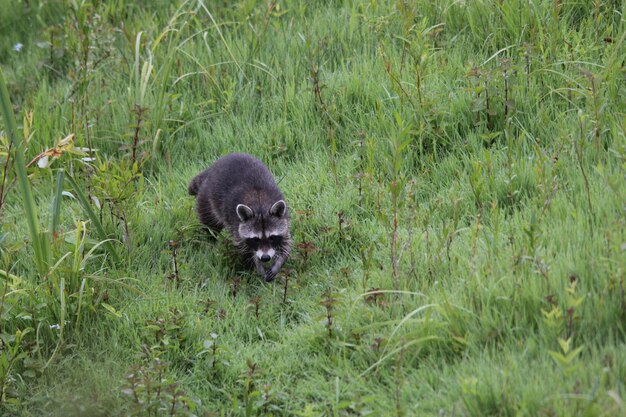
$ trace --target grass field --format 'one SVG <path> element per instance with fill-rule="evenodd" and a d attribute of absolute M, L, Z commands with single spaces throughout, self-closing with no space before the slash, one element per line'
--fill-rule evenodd
<path fill-rule="evenodd" d="M 0 416 L 626 416 L 626 0 L 254 1 L 0 0 L 0 278 Z M 187 186 L 191 178 L 220 156 L 234 151 L 253 153 L 273 171 L 289 205 L 295 247 L 283 273 L 271 284 L 240 268 L 226 233 L 213 240 L 198 222 Z"/>

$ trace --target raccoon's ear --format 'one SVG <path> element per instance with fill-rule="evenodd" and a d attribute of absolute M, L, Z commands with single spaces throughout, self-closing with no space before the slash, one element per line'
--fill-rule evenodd
<path fill-rule="evenodd" d="M 287 210 L 287 206 L 285 202 L 286 201 L 280 200 L 275 203 L 274 203 L 270 209 L 269 213 L 274 216 L 278 217 L 282 217 L 286 214 Z"/>
<path fill-rule="evenodd" d="M 238 204 L 236 207 L 236 212 L 239 218 L 242 222 L 248 221 L 250 219 L 254 216 L 254 214 L 251 208 L 243 204 Z"/>

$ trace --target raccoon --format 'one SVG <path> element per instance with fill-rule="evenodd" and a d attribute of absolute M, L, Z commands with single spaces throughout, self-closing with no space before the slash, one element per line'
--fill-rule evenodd
<path fill-rule="evenodd" d="M 272 281 L 289 256 L 291 247 L 288 210 L 284 198 L 268 168 L 260 161 L 251 155 L 234 152 L 219 159 L 192 180 L 188 190 L 190 195 L 196 196 L 196 211 L 201 223 L 218 233 L 223 229 L 227 230 L 232 237 L 236 246 L 248 262 L 252 262 L 257 272 L 263 276 L 266 282 Z M 273 265 L 266 270 L 265 265 L 274 260 Z"/>

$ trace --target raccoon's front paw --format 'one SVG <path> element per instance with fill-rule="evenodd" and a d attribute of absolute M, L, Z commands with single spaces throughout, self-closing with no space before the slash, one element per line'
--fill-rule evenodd
<path fill-rule="evenodd" d="M 259 275 L 264 276 L 266 275 L 266 271 L 264 266 L 263 265 L 260 261 L 255 260 L 255 267 L 256 271 Z"/>
<path fill-rule="evenodd" d="M 274 271 L 274 268 L 270 268 L 272 269 L 268 269 L 265 274 L 265 282 L 269 282 L 273 281 L 273 280 L 277 274 L 277 271 Z"/>

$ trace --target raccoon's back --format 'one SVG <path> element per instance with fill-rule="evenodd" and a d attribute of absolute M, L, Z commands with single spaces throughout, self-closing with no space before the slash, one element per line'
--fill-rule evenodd
<path fill-rule="evenodd" d="M 189 187 L 189 193 L 197 196 L 199 205 L 204 204 L 210 205 L 213 212 L 222 221 L 228 224 L 233 224 L 237 222 L 236 209 L 237 204 L 244 204 L 256 211 L 263 211 L 268 210 L 274 202 L 283 199 L 282 194 L 278 188 L 270 171 L 261 161 L 248 154 L 234 153 L 222 157 L 192 180 Z"/>

